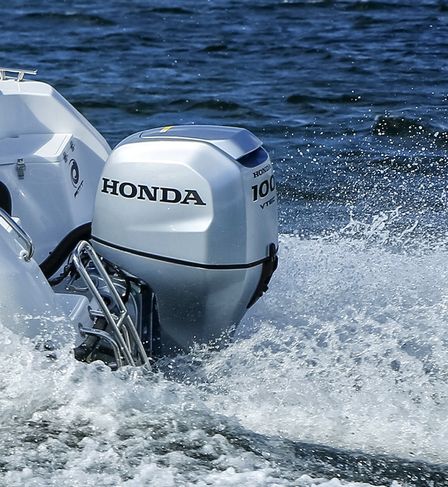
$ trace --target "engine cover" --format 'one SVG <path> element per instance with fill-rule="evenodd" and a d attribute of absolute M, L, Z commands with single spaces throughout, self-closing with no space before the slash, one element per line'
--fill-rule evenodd
<path fill-rule="evenodd" d="M 104 168 L 96 198 L 92 228 L 93 240 L 97 250 L 106 258 L 147 283 L 154 291 L 157 299 L 163 349 L 187 349 L 195 342 L 203 342 L 216 338 L 239 322 L 247 309 L 263 292 L 275 267 L 278 229 L 276 192 L 270 159 L 259 139 L 245 129 L 213 126 L 181 126 L 155 129 L 134 134 L 123 141 L 114 149 Z"/>

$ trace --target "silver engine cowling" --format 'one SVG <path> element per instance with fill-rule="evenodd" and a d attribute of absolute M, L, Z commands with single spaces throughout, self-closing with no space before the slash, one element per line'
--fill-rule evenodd
<path fill-rule="evenodd" d="M 147 284 L 156 296 L 162 354 L 188 349 L 195 343 L 202 343 L 217 339 L 237 325 L 247 310 L 264 292 L 277 263 L 278 230 L 277 199 L 271 161 L 260 140 L 245 129 L 214 126 L 179 126 L 155 129 L 138 133 L 127 138 L 114 149 L 103 170 L 96 198 L 92 226 L 92 237 L 96 250 L 106 259 Z"/>

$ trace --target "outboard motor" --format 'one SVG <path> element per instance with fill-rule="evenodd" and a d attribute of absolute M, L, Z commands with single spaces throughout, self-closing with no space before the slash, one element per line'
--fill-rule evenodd
<path fill-rule="evenodd" d="M 156 297 L 162 355 L 187 349 L 195 343 L 203 343 L 218 338 L 234 329 L 250 306 L 263 294 L 277 265 L 278 227 L 276 190 L 270 159 L 260 140 L 245 129 L 214 126 L 179 126 L 155 129 L 138 133 L 127 138 L 116 147 L 107 161 L 102 174 L 96 198 L 92 226 L 92 237 L 95 248 L 105 259 L 129 273 L 150 288 Z"/>

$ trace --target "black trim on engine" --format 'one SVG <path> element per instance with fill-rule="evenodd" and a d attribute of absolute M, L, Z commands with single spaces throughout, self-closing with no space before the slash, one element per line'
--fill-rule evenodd
<path fill-rule="evenodd" d="M 63 239 L 40 265 L 41 270 L 48 280 L 62 265 L 76 246 L 80 240 L 88 240 L 91 235 L 91 223 L 89 222 L 74 229 L 68 234 Z"/>
<path fill-rule="evenodd" d="M 92 235 L 91 238 L 92 240 L 108 247 L 140 256 L 149 258 L 165 262 L 177 264 L 191 267 L 216 270 L 232 270 L 252 268 L 271 260 L 271 256 L 262 259 L 257 261 L 245 264 L 205 264 L 177 259 L 169 257 L 162 256 L 128 248 L 105 241 Z"/>
<path fill-rule="evenodd" d="M 261 146 L 256 149 L 236 159 L 240 164 L 246 167 L 252 168 L 265 163 L 268 159 L 268 154 L 264 148 Z"/>
<path fill-rule="evenodd" d="M 273 274 L 278 266 L 278 262 L 277 249 L 274 243 L 269 244 L 269 256 L 263 263 L 262 271 L 258 285 L 252 297 L 247 306 L 247 309 L 254 305 L 257 300 L 268 290 L 268 285 Z"/>

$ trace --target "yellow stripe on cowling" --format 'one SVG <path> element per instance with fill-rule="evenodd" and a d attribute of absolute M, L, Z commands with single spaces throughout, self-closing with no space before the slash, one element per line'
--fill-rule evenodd
<path fill-rule="evenodd" d="M 175 126 L 167 126 L 163 127 L 160 131 L 162 133 L 168 132 L 168 131 L 174 127 Z"/>

